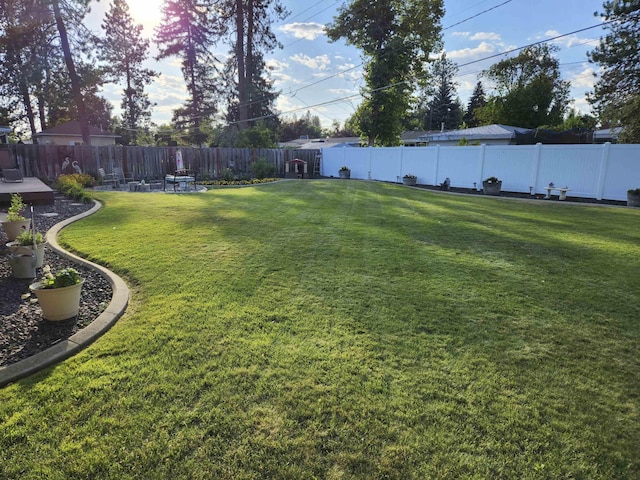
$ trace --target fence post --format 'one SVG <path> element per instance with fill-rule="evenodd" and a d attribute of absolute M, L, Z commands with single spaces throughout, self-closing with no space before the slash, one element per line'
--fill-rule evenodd
<path fill-rule="evenodd" d="M 484 167 L 486 152 L 486 144 L 481 144 L 481 147 L 479 152 L 480 154 L 479 163 L 478 180 L 476 188 L 477 191 L 480 191 L 482 188 L 484 172 Z"/>
<path fill-rule="evenodd" d="M 603 145 L 602 152 L 597 181 L 596 200 L 602 200 L 605 184 L 606 179 L 606 175 L 609 159 L 611 143 L 607 142 Z"/>
<path fill-rule="evenodd" d="M 539 167 L 541 158 L 542 150 L 542 143 L 537 143 L 535 147 L 534 154 L 534 160 L 531 171 L 530 185 L 534 187 L 531 191 L 531 195 L 535 195 L 537 192 L 537 187 L 539 172 Z"/>
<path fill-rule="evenodd" d="M 434 186 L 439 184 L 438 183 L 438 173 L 439 169 L 440 151 L 440 146 L 439 144 L 434 147 L 436 148 L 435 155 L 434 176 Z"/>

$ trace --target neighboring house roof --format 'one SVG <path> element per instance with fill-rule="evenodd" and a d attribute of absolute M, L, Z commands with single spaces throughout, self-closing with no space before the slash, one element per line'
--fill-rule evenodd
<path fill-rule="evenodd" d="M 352 147 L 354 146 L 359 147 L 361 143 L 360 137 L 327 137 L 325 138 L 310 139 L 304 138 L 296 139 L 292 141 L 280 143 L 281 148 L 316 149 L 338 147 Z"/>
<path fill-rule="evenodd" d="M 73 120 L 42 131 L 34 135 L 36 137 L 59 136 L 76 136 L 81 137 L 80 122 Z M 89 125 L 89 132 L 91 137 L 117 138 L 119 135 L 100 129 L 100 128 Z"/>
<path fill-rule="evenodd" d="M 428 134 L 433 133 L 434 132 L 426 131 L 415 130 L 411 131 L 404 131 L 401 135 L 401 141 L 417 140 L 423 137 Z"/>
<path fill-rule="evenodd" d="M 596 142 L 617 141 L 619 135 L 623 129 L 623 127 L 614 127 L 608 128 L 601 129 L 594 131 L 593 138 L 595 143 Z"/>
<path fill-rule="evenodd" d="M 499 124 L 494 124 L 485 126 L 449 131 L 433 133 L 420 137 L 426 141 L 458 141 L 463 138 L 467 139 L 470 142 L 493 139 L 511 139 L 515 137 L 515 133 L 525 133 L 531 130 L 526 128 L 503 125 Z"/>

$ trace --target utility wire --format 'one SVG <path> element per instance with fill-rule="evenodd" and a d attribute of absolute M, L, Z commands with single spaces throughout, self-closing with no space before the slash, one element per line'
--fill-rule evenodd
<path fill-rule="evenodd" d="M 505 56 L 509 54 L 520 50 L 538 45 L 596 28 L 600 28 L 611 23 L 618 22 L 619 18 L 594 25 L 551 37 L 522 46 L 514 48 L 495 54 L 471 61 L 458 65 L 460 67 L 468 66 L 498 57 Z M 248 119 L 247 121 L 256 121 L 293 113 L 306 109 L 319 107 L 354 99 L 365 95 L 360 93 L 353 95 L 294 109 L 285 112 Z M 416 79 L 403 81 L 370 90 L 368 93 L 373 93 L 409 83 L 413 83 Z M 240 122 L 232 122 L 233 125 Z"/>
<path fill-rule="evenodd" d="M 363 62 L 355 66 L 328 76 L 309 84 L 300 87 L 284 95 L 293 97 L 300 91 L 323 82 L 341 75 L 364 65 L 364 62 Z M 512 1 L 513 0 L 508 0 L 500 4 L 466 18 L 456 24 L 443 28 L 443 31 L 470 20 L 495 9 Z M 319 2 L 295 16 L 298 16 L 321 3 Z M 298 39 L 282 48 L 286 48 L 302 40 L 303 39 Z M 263 101 L 263 99 L 255 99 L 251 104 Z M 326 8 L 319 13 L 340 2 L 335 2 L 335 3 Z M 314 17 L 311 17 L 303 21 L 306 21 Z M 484 3 L 483 1 L 478 4 Z"/>
<path fill-rule="evenodd" d="M 506 1 L 500 4 L 494 6 L 481 12 L 449 26 L 444 28 L 443 27 L 443 31 L 447 30 L 466 22 L 479 16 L 483 14 L 493 10 L 511 2 L 513 0 L 506 0 Z"/>

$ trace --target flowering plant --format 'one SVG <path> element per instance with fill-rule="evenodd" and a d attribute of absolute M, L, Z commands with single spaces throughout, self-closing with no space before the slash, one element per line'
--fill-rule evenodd
<path fill-rule="evenodd" d="M 410 179 L 417 179 L 417 176 L 409 173 L 407 174 L 405 174 L 403 178 Z"/>
<path fill-rule="evenodd" d="M 45 265 L 43 268 L 43 276 L 40 282 L 42 289 L 52 289 L 66 287 L 80 283 L 82 279 L 79 273 L 74 268 L 65 268 L 59 271 L 54 276 L 49 265 Z"/>
<path fill-rule="evenodd" d="M 349 171 L 350 169 L 346 166 L 342 166 L 340 169 L 340 171 Z"/>

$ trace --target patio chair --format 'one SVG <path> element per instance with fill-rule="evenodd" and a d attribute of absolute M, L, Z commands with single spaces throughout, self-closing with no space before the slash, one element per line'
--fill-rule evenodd
<path fill-rule="evenodd" d="M 23 176 L 21 171 L 12 159 L 11 152 L 8 150 L 0 150 L 0 176 L 2 177 L 2 181 L 7 182 L 23 182 Z"/>
<path fill-rule="evenodd" d="M 129 172 L 124 172 L 122 168 L 118 167 L 114 167 L 113 170 L 113 174 L 117 176 L 119 180 L 123 182 L 124 183 L 131 182 L 135 181 L 133 174 Z"/>
<path fill-rule="evenodd" d="M 99 168 L 98 173 L 101 179 L 102 185 L 110 185 L 114 188 L 119 188 L 119 179 L 115 173 L 111 173 L 107 174 L 103 168 Z"/>

